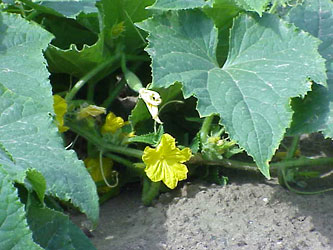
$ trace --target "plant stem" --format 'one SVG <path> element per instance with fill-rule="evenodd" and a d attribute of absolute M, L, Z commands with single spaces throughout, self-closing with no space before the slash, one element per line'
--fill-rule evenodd
<path fill-rule="evenodd" d="M 98 82 L 92 82 L 88 84 L 87 99 L 88 102 L 94 103 L 93 100 L 94 102 L 95 87 L 97 83 Z"/>
<path fill-rule="evenodd" d="M 118 176 L 118 172 L 114 171 L 112 171 L 112 173 L 116 173 L 116 183 L 112 185 L 110 184 L 106 178 L 104 171 L 103 164 L 103 153 L 101 150 L 99 153 L 99 165 L 101 174 L 105 184 L 107 186 L 110 188 L 114 188 L 114 187 L 118 186 L 119 181 Z"/>
<path fill-rule="evenodd" d="M 112 57 L 108 60 L 100 64 L 93 69 L 79 80 L 73 87 L 66 96 L 66 98 L 65 98 L 67 103 L 71 101 L 80 89 L 90 80 L 96 75 L 100 72 L 107 67 L 108 67 L 111 65 L 120 58 L 120 54 L 116 54 L 116 55 Z"/>
<path fill-rule="evenodd" d="M 30 20 L 31 20 L 39 15 L 39 12 L 35 10 L 34 10 L 28 15 L 27 15 L 25 19 Z"/>
<path fill-rule="evenodd" d="M 276 11 L 276 9 L 278 6 L 279 1 L 277 0 L 275 0 L 272 6 L 269 11 L 269 13 L 274 14 Z"/>
<path fill-rule="evenodd" d="M 206 141 L 211 127 L 212 122 L 214 118 L 214 115 L 209 115 L 211 116 L 205 117 L 204 121 L 200 130 L 200 137 L 201 141 Z"/>
<path fill-rule="evenodd" d="M 142 201 L 146 206 L 150 205 L 155 197 L 159 194 L 160 186 L 161 182 L 151 182 L 146 176 L 144 179 L 142 195 Z"/>
<path fill-rule="evenodd" d="M 184 101 L 178 100 L 172 100 L 168 102 L 161 106 L 161 107 L 158 112 L 159 115 L 161 112 L 167 105 L 175 103 L 180 104 L 184 104 Z"/>
<path fill-rule="evenodd" d="M 123 165 L 140 174 L 140 176 L 143 172 L 143 168 L 136 167 L 132 162 L 117 155 L 110 153 L 104 153 L 104 155 L 110 158 L 114 161 L 119 163 Z"/>
<path fill-rule="evenodd" d="M 151 58 L 150 60 L 149 56 L 145 55 L 136 55 L 126 54 L 126 60 L 129 61 L 135 61 L 146 62 L 150 62 Z"/>
<path fill-rule="evenodd" d="M 189 164 L 217 165 L 222 166 L 228 168 L 256 172 L 260 172 L 256 164 L 255 163 L 251 163 L 233 160 L 228 159 L 224 159 L 215 161 L 209 161 L 203 160 L 201 156 L 197 155 L 191 159 L 188 163 Z M 309 166 L 329 164 L 333 164 L 333 157 L 329 157 L 313 159 L 304 157 L 302 158 L 272 163 L 270 165 L 270 169 L 271 173 L 276 174 L 278 169 L 284 167 L 292 167 Z"/>
<path fill-rule="evenodd" d="M 283 176 L 284 181 L 284 185 L 291 191 L 295 193 L 305 195 L 309 195 L 318 194 L 330 191 L 333 191 L 333 188 L 329 188 L 321 190 L 315 191 L 300 191 L 294 188 L 289 185 L 288 181 L 286 181 L 285 171 L 284 170 L 282 171 L 281 172 Z"/>
<path fill-rule="evenodd" d="M 66 126 L 69 126 L 72 131 L 81 136 L 93 144 L 98 148 L 104 152 L 109 151 L 132 157 L 134 157 L 140 159 L 142 158 L 143 151 L 136 149 L 125 147 L 113 145 L 105 142 L 101 137 L 91 133 L 85 129 L 83 128 L 78 124 L 69 120 L 66 120 Z"/>
<path fill-rule="evenodd" d="M 102 106 L 106 108 L 107 108 L 111 105 L 114 100 L 119 94 L 124 87 L 126 83 L 127 82 L 123 79 L 119 82 L 118 82 L 114 89 L 112 91 L 107 98 L 103 103 Z"/>
<path fill-rule="evenodd" d="M 295 136 L 294 135 L 293 140 L 290 147 L 287 152 L 287 154 L 285 158 L 285 160 L 289 160 L 293 158 L 295 155 L 295 151 L 296 153 L 299 144 L 300 136 Z"/>

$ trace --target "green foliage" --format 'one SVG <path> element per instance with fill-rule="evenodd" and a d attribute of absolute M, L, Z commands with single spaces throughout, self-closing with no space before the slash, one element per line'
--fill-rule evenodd
<path fill-rule="evenodd" d="M 89 13 L 96 12 L 96 8 L 95 5 L 96 1 L 94 0 L 82 0 L 78 1 L 74 0 L 67 0 L 63 1 L 59 0 L 53 0 L 43 1 L 37 4 L 35 2 L 37 1 L 22 0 L 24 3 L 39 11 L 49 14 L 57 15 L 61 15 L 69 17 L 74 17 L 81 12 Z"/>
<path fill-rule="evenodd" d="M 27 218 L 29 225 L 30 229 L 34 232 L 33 237 L 36 242 L 41 246 L 46 249 L 60 249 L 91 250 L 96 249 L 89 240 L 82 240 L 86 238 L 83 232 L 70 221 L 68 216 L 62 213 L 46 207 L 42 207 L 37 205 L 34 201 L 29 207 Z"/>
<path fill-rule="evenodd" d="M 63 142 L 52 119 L 53 109 L 53 102 L 50 85 L 48 81 L 48 73 L 45 66 L 45 61 L 42 55 L 42 51 L 52 39 L 52 35 L 35 24 L 28 22 L 16 15 L 1 13 L 1 49 L 0 98 L 0 139 L 2 151 L 1 162 L 1 170 L 7 172 L 11 180 L 24 184 L 29 191 L 36 191 L 38 198 L 43 202 L 44 194 L 56 197 L 64 201 L 70 201 L 83 212 L 96 224 L 98 217 L 98 199 L 95 186 L 81 161 L 78 161 L 74 151 L 66 151 L 63 146 Z M 26 182 L 22 181 L 26 175 Z M 82 191 L 85 195 L 81 195 Z"/>
<path fill-rule="evenodd" d="M 79 78 L 83 76 L 88 72 L 106 60 L 107 56 L 110 56 L 110 54 L 103 51 L 103 42 L 99 39 L 95 44 L 91 46 L 85 44 L 80 51 L 75 44 L 72 44 L 69 49 L 62 50 L 56 47 L 57 46 L 50 45 L 46 53 L 49 65 L 50 65 L 50 70 L 55 73 L 67 73 L 74 76 Z"/>
<path fill-rule="evenodd" d="M 333 24 L 333 3 L 329 0 L 315 0 L 313 1 L 306 1 L 301 5 L 299 5 L 292 9 L 290 11 L 286 17 L 287 20 L 293 23 L 298 27 L 316 37 L 320 39 L 322 42 L 319 47 L 319 52 L 326 60 L 326 64 L 328 80 L 327 79 L 328 88 L 313 84 L 313 91 L 311 92 L 303 99 L 298 98 L 293 101 L 293 109 L 296 111 L 293 118 L 293 122 L 289 133 L 291 134 L 310 133 L 319 131 L 323 131 L 327 137 L 333 137 L 333 52 L 333 38 L 331 32 Z"/>
<path fill-rule="evenodd" d="M 50 0 L 41 2 L 22 0 L 17 2 L 7 1 L 2 3 L 0 30 L 0 205 L 2 209 L 0 220 L 0 249 L 95 249 L 82 232 L 63 214 L 58 202 L 64 207 L 72 206 L 86 214 L 95 226 L 98 218 L 98 204 L 120 193 L 121 188 L 129 182 L 143 183 L 142 200 L 148 206 L 160 192 L 169 190 L 156 179 L 148 177 L 142 151 L 149 144 L 164 157 L 163 147 L 159 147 L 159 141 L 167 133 L 172 144 L 169 151 L 173 153 L 176 146 L 189 153 L 181 173 L 177 173 L 174 162 L 164 160 L 145 151 L 155 170 L 160 173 L 171 170 L 170 178 L 182 180 L 189 176 L 224 185 L 228 180 L 223 175 L 223 167 L 250 170 L 259 168 L 266 177 L 270 177 L 269 165 L 279 169 L 285 185 L 301 177 L 312 178 L 318 176 L 320 172 L 300 171 L 304 165 L 333 163 L 333 158 L 312 159 L 295 156 L 300 134 L 321 131 L 328 137 L 333 137 L 333 38 L 330 30 L 333 25 L 333 3 L 328 0 L 306 0 L 294 6 L 283 0 L 191 0 L 172 1 L 168 0 L 92 0 L 66 1 Z M 269 163 L 286 134 L 296 136 L 287 152 L 281 152 L 285 160 Z M 97 172 L 89 174 L 73 150 L 64 149 L 64 139 L 78 152 L 81 159 L 94 159 Z M 238 161 L 233 155 L 242 153 L 252 156 L 255 163 Z M 70 129 L 66 134 L 59 134 L 55 120 Z M 99 112 L 90 112 L 84 117 L 77 115 L 88 105 Z M 59 102 L 54 112 L 50 79 Z M 103 166 L 103 161 L 109 162 L 108 166 Z"/>
<path fill-rule="evenodd" d="M 202 116 L 207 116 L 213 113 L 221 114 L 222 122 L 231 138 L 236 141 L 253 157 L 263 174 L 269 178 L 269 161 L 273 155 L 292 119 L 292 112 L 289 106 L 290 98 L 306 94 L 310 89 L 310 84 L 305 79 L 310 78 L 322 84 L 326 81 L 324 62 L 316 51 L 319 41 L 285 23 L 274 16 L 266 14 L 261 18 L 244 14 L 235 19 L 231 33 L 228 58 L 222 69 L 217 65 L 215 52 L 217 41 L 217 34 L 216 29 L 211 21 L 198 11 L 179 12 L 167 13 L 144 22 L 139 26 L 150 33 L 148 39 L 150 44 L 146 51 L 152 56 L 153 83 L 155 87 L 167 87 L 175 81 L 181 81 L 184 85 L 184 96 L 188 97 L 193 94 L 198 98 L 198 110 Z M 303 60 L 299 61 L 300 56 Z"/>
<path fill-rule="evenodd" d="M 144 46 L 144 34 L 135 27 L 133 22 L 141 21 L 147 18 L 149 14 L 145 7 L 152 3 L 152 0 L 136 1 L 119 1 L 121 0 L 111 1 L 103 0 L 98 2 L 98 15 L 86 15 L 82 13 L 77 17 L 77 21 L 82 25 L 88 27 L 93 33 L 98 35 L 98 39 L 92 44 L 85 44 L 81 47 L 80 43 L 78 42 L 69 45 L 69 48 L 64 46 L 50 46 L 46 53 L 51 72 L 60 73 L 66 73 L 74 76 L 80 78 L 93 69 L 102 63 L 109 60 L 112 56 L 116 56 L 120 49 L 124 49 L 130 52 L 134 52 L 139 48 Z M 103 70 L 95 80 L 97 81 L 101 79 L 105 76 L 119 67 L 119 60 L 111 64 Z M 73 34 L 77 36 L 78 32 L 73 31 L 67 37 Z M 51 33 L 56 26 L 52 25 Z M 86 37 L 92 36 L 94 34 L 87 34 Z M 76 41 L 72 38 L 72 42 Z"/>
<path fill-rule="evenodd" d="M 267 5 L 269 2 L 269 0 L 235 0 L 238 5 L 243 9 L 250 11 L 255 11 L 261 16 L 265 9 L 266 9 Z"/>
<path fill-rule="evenodd" d="M 105 0 L 101 0 L 98 5 L 99 10 L 102 21 L 102 26 L 101 28 L 105 43 L 106 44 L 112 47 L 116 44 L 122 44 L 128 52 L 132 52 L 141 47 L 141 48 L 146 44 L 143 40 L 144 34 L 140 31 L 134 26 L 134 22 L 142 21 L 149 17 L 149 12 L 145 8 L 150 5 L 155 1 L 153 0 L 144 0 L 140 1 L 126 0 L 115 0 L 111 1 Z M 119 25 L 123 25 L 123 32 L 114 32 L 115 28 L 119 27 Z"/>
<path fill-rule="evenodd" d="M 11 176 L 7 173 L 4 169 L 0 168 L 0 207 L 1 211 L 0 220 L 0 249 L 28 249 L 35 250 L 42 249 L 37 244 L 33 242 L 32 238 L 32 234 L 28 227 L 25 217 L 24 205 L 19 201 L 17 191 L 13 184 Z"/>
<path fill-rule="evenodd" d="M 155 4 L 149 8 L 152 8 L 150 9 L 165 10 L 172 10 L 189 9 L 207 6 L 212 4 L 212 1 L 210 0 L 180 0 L 176 1 L 170 0 L 156 0 Z"/>

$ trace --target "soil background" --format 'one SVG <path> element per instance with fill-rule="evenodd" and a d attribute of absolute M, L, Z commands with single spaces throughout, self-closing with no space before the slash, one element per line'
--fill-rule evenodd
<path fill-rule="evenodd" d="M 169 193 L 164 193 L 149 207 L 143 206 L 141 202 L 141 188 L 137 185 L 130 186 L 123 190 L 121 194 L 102 205 L 99 227 L 91 233 L 91 240 L 98 250 L 132 250 L 140 249 L 144 250 L 173 249 L 270 249 L 309 249 L 314 250 L 333 249 L 333 191 L 317 195 L 300 195 L 289 191 L 279 185 L 276 178 L 267 180 L 258 174 L 252 174 L 242 171 L 234 171 L 226 170 L 225 175 L 229 177 L 229 185 L 221 186 L 204 182 L 184 182 L 180 188 Z M 302 154 L 310 154 L 325 155 L 331 156 L 333 152 L 332 141 L 323 140 L 318 134 L 319 138 L 302 138 Z M 77 215 L 72 218 L 82 229 L 86 222 L 84 216 Z M 317 180 L 318 184 L 321 188 L 333 183 L 332 174 L 323 181 Z M 327 166 L 327 171 L 332 170 L 332 166 Z"/>

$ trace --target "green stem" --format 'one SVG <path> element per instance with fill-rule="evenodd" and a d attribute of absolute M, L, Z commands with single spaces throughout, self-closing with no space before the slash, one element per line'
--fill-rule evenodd
<path fill-rule="evenodd" d="M 144 167 L 142 168 L 138 167 L 130 161 L 119 156 L 111 153 L 104 153 L 104 155 L 110 158 L 114 161 L 119 163 L 127 167 L 137 173 L 141 175 L 143 174 Z"/>
<path fill-rule="evenodd" d="M 140 159 L 142 158 L 143 151 L 136 149 L 126 147 L 118 146 L 106 143 L 101 137 L 91 133 L 85 129 L 83 128 L 78 124 L 69 120 L 66 120 L 66 126 L 69 126 L 72 131 L 84 138 L 93 144 L 98 148 L 104 152 L 109 151 L 132 157 L 134 157 Z"/>
<path fill-rule="evenodd" d="M 256 164 L 255 163 L 251 163 L 233 160 L 227 159 L 218 160 L 214 161 L 209 161 L 203 160 L 201 156 L 197 155 L 190 160 L 187 164 L 195 164 L 216 165 L 223 166 L 223 167 L 241 170 L 256 172 L 260 172 Z M 276 174 L 278 169 L 283 167 L 287 167 L 292 168 L 290 167 L 311 166 L 318 165 L 333 164 L 333 157 L 327 157 L 323 158 L 316 158 L 318 159 L 304 158 L 294 159 L 286 161 L 276 162 L 270 164 L 270 169 L 271 173 Z"/>
<path fill-rule="evenodd" d="M 293 158 L 294 157 L 296 152 L 298 148 L 300 137 L 301 136 L 295 136 L 294 135 L 293 140 L 285 158 L 285 160 L 289 160 Z"/>
<path fill-rule="evenodd" d="M 123 78 L 116 86 L 109 95 L 107 99 L 103 102 L 102 106 L 106 108 L 108 108 L 112 103 L 116 97 L 117 97 L 124 87 L 126 83 L 126 82 Z"/>
<path fill-rule="evenodd" d="M 161 106 L 161 107 L 158 112 L 159 115 L 161 112 L 167 105 L 175 103 L 180 104 L 184 104 L 184 101 L 178 100 L 172 100 L 168 102 Z"/>
<path fill-rule="evenodd" d="M 101 174 L 104 182 L 106 186 L 110 187 L 108 188 L 113 188 L 117 186 L 118 186 L 119 179 L 118 176 L 118 172 L 114 171 L 112 171 L 113 174 L 114 172 L 116 176 L 116 180 L 115 184 L 111 185 L 107 180 L 104 172 L 103 163 L 103 153 L 104 152 L 100 151 L 99 156 L 99 165 Z"/>
<path fill-rule="evenodd" d="M 318 194 L 326 192 L 333 191 L 333 188 L 328 188 L 323 190 L 315 191 L 300 191 L 294 188 L 289 185 L 288 181 L 286 181 L 285 170 L 284 168 L 281 172 L 282 172 L 283 179 L 285 180 L 284 183 L 285 186 L 291 191 L 295 193 L 305 195 L 309 195 Z"/>
<path fill-rule="evenodd" d="M 17 6 L 19 9 L 23 18 L 25 18 L 26 17 L 25 10 L 21 2 L 19 2 L 19 4 Z"/>
<path fill-rule="evenodd" d="M 150 62 L 151 58 L 150 60 L 149 56 L 145 55 L 134 55 L 126 54 L 126 60 L 129 61 L 135 61 L 146 62 Z"/>
<path fill-rule="evenodd" d="M 273 163 L 270 164 L 271 168 L 275 169 L 283 167 L 290 167 L 288 168 L 294 167 L 307 166 L 322 165 L 329 164 L 333 164 L 333 157 L 326 157 L 313 159 L 309 158 L 302 157 L 304 158 L 295 159 L 286 161 L 284 161 Z"/>
<path fill-rule="evenodd" d="M 200 137 L 201 141 L 206 141 L 211 127 L 212 122 L 214 118 L 214 115 L 209 115 L 211 116 L 205 117 L 204 121 L 200 130 Z"/>
<path fill-rule="evenodd" d="M 145 40 L 139 30 L 135 25 L 131 18 L 125 9 L 124 12 L 130 22 L 133 26 L 133 27 L 138 34 L 142 41 L 143 41 L 143 42 L 145 46 L 147 42 Z"/>
<path fill-rule="evenodd" d="M 39 15 L 39 12 L 35 10 L 33 10 L 28 16 L 27 15 L 25 19 L 30 20 L 31 20 Z"/>
<path fill-rule="evenodd" d="M 290 146 L 287 150 L 287 154 L 284 160 L 284 161 L 288 161 L 292 159 L 294 156 L 299 144 L 300 136 L 294 136 L 292 142 Z M 287 167 L 279 167 L 277 171 L 278 180 L 280 185 L 287 187 L 289 186 L 286 179 L 285 178 L 285 172 Z"/>
<path fill-rule="evenodd" d="M 120 58 L 120 54 L 117 54 L 110 59 L 100 64 L 93 69 L 79 80 L 73 87 L 69 92 L 65 98 L 67 103 L 71 101 L 80 89 L 90 80 L 96 75 L 104 69 L 110 66 L 111 65 Z"/>
<path fill-rule="evenodd" d="M 159 194 L 160 186 L 161 182 L 152 182 L 145 177 L 144 179 L 142 195 L 142 201 L 146 206 L 150 205 L 155 197 Z"/>
<path fill-rule="evenodd" d="M 276 11 L 276 9 L 278 6 L 279 1 L 277 0 L 275 0 L 272 6 L 269 11 L 269 13 L 274 14 Z"/>
<path fill-rule="evenodd" d="M 92 82 L 88 84 L 87 99 L 88 102 L 93 103 L 94 103 L 95 85 L 96 87 L 97 82 Z"/>

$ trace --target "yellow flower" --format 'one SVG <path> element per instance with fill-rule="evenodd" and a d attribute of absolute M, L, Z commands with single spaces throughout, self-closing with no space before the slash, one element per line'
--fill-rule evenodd
<path fill-rule="evenodd" d="M 114 133 L 118 130 L 117 129 L 121 128 L 126 124 L 123 119 L 124 118 L 118 117 L 113 113 L 111 112 L 110 111 L 106 118 L 106 120 L 101 130 L 103 134 L 104 133 L 110 132 Z"/>
<path fill-rule="evenodd" d="M 121 22 L 116 24 L 112 26 L 111 30 L 111 34 L 112 38 L 116 38 L 120 36 L 122 32 L 123 33 L 125 30 L 125 28 L 124 21 Z"/>
<path fill-rule="evenodd" d="M 141 88 L 139 91 L 139 97 L 142 98 L 146 105 L 153 119 L 158 123 L 163 124 L 159 118 L 158 115 L 158 105 L 160 105 L 162 101 L 161 97 L 160 96 L 157 92 L 150 90 L 144 89 L 146 88 Z"/>
<path fill-rule="evenodd" d="M 55 115 L 56 113 L 56 120 L 59 132 L 64 132 L 68 130 L 69 128 L 70 127 L 64 126 L 64 116 L 67 111 L 67 104 L 65 100 L 61 96 L 57 95 L 53 95 L 54 104 L 53 104 Z"/>
<path fill-rule="evenodd" d="M 100 182 L 104 181 L 100 168 L 99 162 L 99 158 L 86 158 L 84 161 L 86 167 L 94 182 Z M 111 177 L 112 175 L 112 169 L 113 163 L 111 159 L 107 158 L 102 158 L 102 162 L 104 175 L 107 179 Z M 101 187 L 98 187 L 98 192 L 100 193 L 104 193 L 108 192 L 111 188 L 104 186 Z"/>
<path fill-rule="evenodd" d="M 79 119 L 83 119 L 91 116 L 94 117 L 95 117 L 101 114 L 105 114 L 106 113 L 106 109 L 104 107 L 100 107 L 95 105 L 90 105 L 88 106 L 83 108 L 82 107 L 78 113 L 77 118 Z"/>
<path fill-rule="evenodd" d="M 166 186 L 172 189 L 176 187 L 178 182 L 187 178 L 187 174 L 188 170 L 186 165 L 182 164 L 190 159 L 192 155 L 190 148 L 185 148 L 181 150 L 177 148 L 175 144 L 175 140 L 172 136 L 168 134 L 164 134 L 161 139 L 159 145 L 154 149 L 147 146 L 144 151 L 142 159 L 146 166 L 145 171 L 147 175 L 153 182 L 157 182 L 162 180 Z"/>
<path fill-rule="evenodd" d="M 133 131 L 129 133 L 128 132 L 127 137 L 129 137 L 130 138 L 135 137 L 135 132 Z"/>

